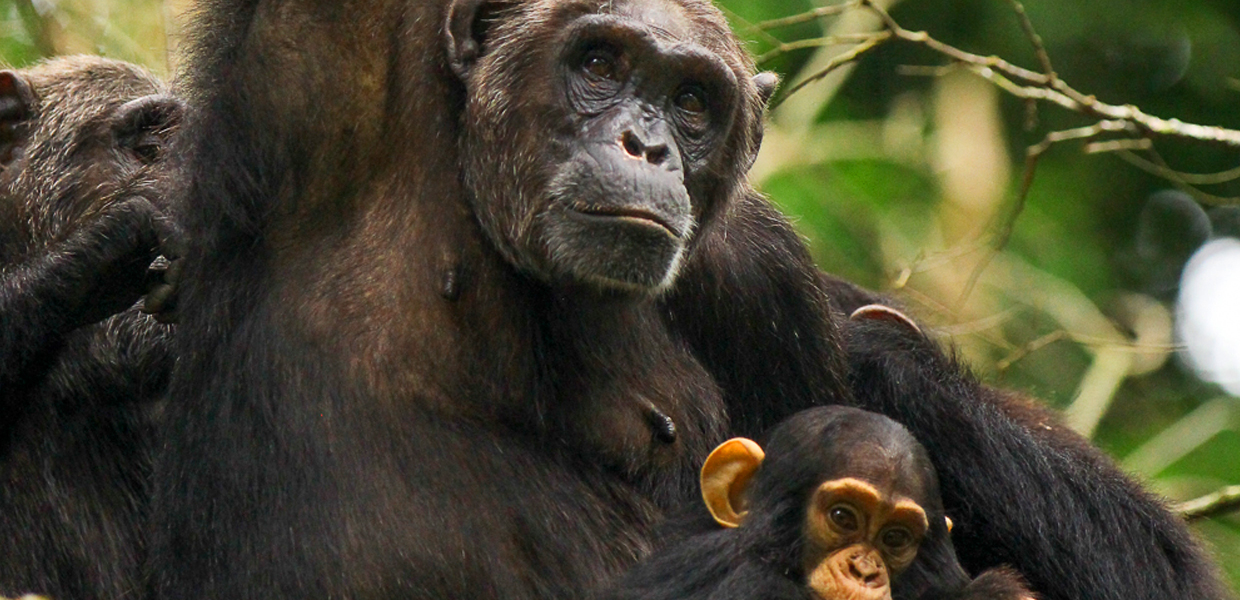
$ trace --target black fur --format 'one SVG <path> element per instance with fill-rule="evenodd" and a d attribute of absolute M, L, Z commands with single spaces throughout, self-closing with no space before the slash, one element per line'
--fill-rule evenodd
<path fill-rule="evenodd" d="M 806 514 L 813 492 L 825 481 L 846 477 L 883 482 L 902 490 L 925 510 L 930 527 L 917 553 L 917 562 L 907 571 L 893 573 L 892 586 L 895 599 L 946 600 L 1021 600 L 1032 597 L 1012 571 L 992 570 L 972 582 L 958 563 L 946 524 L 934 469 L 923 449 L 904 428 L 884 417 L 848 407 L 823 407 L 802 411 L 780 423 L 761 444 L 767 456 L 747 488 L 747 513 L 741 527 L 728 530 L 714 523 L 701 507 L 667 527 L 676 540 L 631 570 L 603 598 L 610 600 L 811 600 L 816 597 L 807 585 L 804 560 Z M 880 444 L 888 464 L 863 463 L 865 472 L 851 472 L 846 457 L 861 444 Z"/>
<path fill-rule="evenodd" d="M 885 322 L 851 322 L 844 330 L 857 406 L 891 416 L 909 428 L 925 446 L 938 469 L 946 512 L 957 523 L 952 535 L 963 565 L 974 571 L 996 565 L 1012 565 L 1041 597 L 1047 599 L 1230 598 L 1209 560 L 1183 522 L 1128 477 L 1105 455 L 1059 422 L 1050 411 L 1018 395 L 982 385 L 971 373 L 929 339 L 903 326 Z"/>
<path fill-rule="evenodd" d="M 95 599 L 128 597 L 141 587 L 139 573 L 154 421 L 171 366 L 167 328 L 131 307 L 144 292 L 147 268 L 155 254 L 160 147 L 181 110 L 152 75 L 130 64 L 76 56 L 1 75 L 8 82 L 4 118 L 4 161 L 0 179 L 0 406 L 0 570 L 0 595 L 43 594 L 58 598 Z"/>
<path fill-rule="evenodd" d="M 364 2 L 205 0 L 190 36 L 186 92 L 193 105 L 184 152 L 183 220 L 192 243 L 186 264 L 168 446 L 157 467 L 151 569 L 157 598 L 579 598 L 654 548 L 653 528 L 666 510 L 696 500 L 696 465 L 728 431 L 755 436 L 802 407 L 852 402 L 830 299 L 792 226 L 742 179 L 757 147 L 768 77 L 755 82 L 752 67 L 716 9 L 702 0 L 371 0 Z M 573 271 L 545 267 L 568 258 L 525 228 L 526 203 L 543 201 L 548 172 L 568 157 L 575 120 L 562 123 L 561 73 L 551 59 L 574 16 L 600 13 L 650 20 L 648 48 L 703 47 L 731 70 L 734 111 L 713 150 L 686 164 L 685 183 L 696 224 L 679 276 L 665 289 L 636 292 L 573 279 Z M 922 412 L 922 398 L 903 396 L 885 411 L 918 433 L 942 423 L 936 447 L 951 446 L 957 416 Z M 998 469 L 944 481 L 951 498 L 976 486 L 1016 489 L 1028 482 Z M 1037 547 L 1014 563 L 1033 568 L 1088 556 L 1046 557 L 1060 550 Z M 1033 512 L 1025 523 L 1071 538 L 1054 515 Z M 463 149 L 480 144 L 492 154 L 496 173 Z M 940 452 L 953 478 L 963 457 Z M 494 118 L 495 128 L 477 127 L 473 114 Z M 1041 490 L 1077 484 L 1037 479 Z M 1137 579 L 1115 588 L 1138 595 Z"/>

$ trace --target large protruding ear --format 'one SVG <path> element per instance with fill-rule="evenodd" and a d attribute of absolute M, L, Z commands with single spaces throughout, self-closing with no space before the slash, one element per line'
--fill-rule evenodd
<path fill-rule="evenodd" d="M 4 69 L 0 74 L 0 168 L 6 167 L 18 156 L 26 140 L 28 120 L 33 116 L 36 98 L 27 81 L 18 73 Z"/>
<path fill-rule="evenodd" d="M 450 66 L 459 77 L 465 78 L 481 54 L 488 30 L 500 11 L 515 5 L 515 0 L 453 0 L 449 7 L 447 22 L 445 26 L 446 48 Z"/>
<path fill-rule="evenodd" d="M 179 99 L 165 94 L 152 94 L 127 102 L 117 109 L 112 121 L 113 130 L 120 146 L 132 152 L 140 161 L 149 164 L 162 158 L 174 132 L 183 120 L 186 110 L 185 103 Z"/>
<path fill-rule="evenodd" d="M 745 496 L 750 480 L 764 459 L 765 453 L 758 444 L 746 438 L 733 438 L 718 446 L 707 458 L 701 470 L 701 486 L 703 498 L 708 509 L 716 522 L 725 527 L 732 528 L 738 527 L 744 518 L 747 509 Z"/>

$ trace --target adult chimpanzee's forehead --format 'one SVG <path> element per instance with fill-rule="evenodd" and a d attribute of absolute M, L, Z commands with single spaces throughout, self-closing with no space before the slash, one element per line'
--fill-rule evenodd
<path fill-rule="evenodd" d="M 681 4 L 664 0 L 622 0 L 617 2 L 609 2 L 604 5 L 605 12 L 633 19 L 640 22 L 649 28 L 658 36 L 679 40 L 693 39 L 695 31 L 689 16 Z"/>

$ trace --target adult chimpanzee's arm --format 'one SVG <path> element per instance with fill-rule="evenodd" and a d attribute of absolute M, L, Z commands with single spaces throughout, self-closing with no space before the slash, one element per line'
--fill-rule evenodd
<path fill-rule="evenodd" d="M 697 354 L 725 392 L 733 434 L 755 437 L 798 410 L 818 404 L 849 403 L 843 355 L 829 299 L 818 284 L 819 274 L 804 245 L 785 217 L 758 194 L 752 192 L 745 194 L 707 231 L 667 300 L 671 325 L 688 339 Z"/>
<path fill-rule="evenodd" d="M 1004 564 L 1014 566 L 1041 597 L 1049 600 L 1162 598 L 1211 599 L 1228 597 L 1212 566 L 1184 524 L 1085 440 L 1061 425 L 1049 411 L 1017 395 L 982 385 L 971 373 L 929 339 L 900 324 L 866 320 L 843 325 L 850 366 L 850 380 L 858 406 L 888 415 L 905 425 L 925 445 L 939 473 L 945 508 L 956 524 L 953 536 L 961 561 L 973 571 Z"/>
<path fill-rule="evenodd" d="M 152 260 L 157 242 L 153 223 L 155 208 L 146 199 L 134 198 L 109 207 L 97 219 L 52 247 L 4 270 L 0 276 L 0 378 L 0 391 L 20 384 L 45 353 L 57 347 L 65 334 L 77 328 L 103 319 L 132 305 L 143 294 L 146 269 Z"/>

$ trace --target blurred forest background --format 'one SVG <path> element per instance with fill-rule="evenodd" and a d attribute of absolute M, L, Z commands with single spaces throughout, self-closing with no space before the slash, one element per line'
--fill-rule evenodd
<path fill-rule="evenodd" d="M 1176 502 L 1240 483 L 1240 169 L 1240 148 L 1158 137 L 1152 147 L 1101 143 L 1126 136 L 1114 135 L 1052 144 L 1041 156 L 1026 197 L 1021 201 L 1027 149 L 1050 134 L 1097 122 L 1054 106 L 1032 107 L 921 45 L 892 40 L 788 97 L 773 112 L 753 179 L 796 220 L 823 268 L 870 287 L 888 291 L 962 353 L 981 376 L 999 385 L 1025 390 L 1064 411 L 1067 422 L 1113 455 L 1124 467 Z M 1161 117 L 1240 130 L 1240 1 L 1222 0 L 1029 0 L 1025 9 L 1060 77 L 1078 90 L 1111 104 L 1132 104 Z M 189 0 L 0 0 L 0 62 L 19 67 L 54 54 L 95 53 L 140 63 L 167 77 Z M 764 68 L 780 72 L 787 90 L 882 27 L 873 11 L 859 10 L 786 24 L 769 21 L 805 13 L 834 0 L 718 0 Z M 998 57 L 1040 71 L 1038 59 L 1010 0 L 880 0 L 898 24 L 970 52 Z M 1240 590 L 1240 515 L 1223 515 L 1195 524 Z"/>

